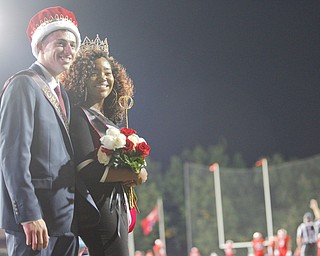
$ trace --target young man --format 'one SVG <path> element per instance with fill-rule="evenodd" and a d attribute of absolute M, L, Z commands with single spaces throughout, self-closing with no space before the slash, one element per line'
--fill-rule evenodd
<path fill-rule="evenodd" d="M 80 45 L 81 40 L 76 18 L 72 12 L 58 6 L 44 9 L 32 17 L 27 29 L 27 34 L 31 42 L 32 53 L 38 59 L 29 69 L 19 72 L 10 78 L 6 83 L 1 94 L 0 121 L 0 227 L 5 229 L 8 255 L 49 255 L 54 256 L 77 255 L 78 243 L 77 238 L 74 234 L 74 197 L 75 175 L 73 160 L 73 151 L 69 135 L 69 123 L 70 107 L 68 97 L 58 80 L 59 74 L 68 69 Z"/>

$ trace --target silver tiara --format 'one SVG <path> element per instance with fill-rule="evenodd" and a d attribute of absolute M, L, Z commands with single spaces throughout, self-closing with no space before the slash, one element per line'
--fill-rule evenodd
<path fill-rule="evenodd" d="M 105 52 L 109 55 L 109 50 L 107 38 L 106 38 L 103 40 L 101 40 L 98 34 L 94 40 L 91 40 L 86 36 L 83 41 L 80 47 L 80 49 L 84 51 L 91 50 L 101 50 Z"/>

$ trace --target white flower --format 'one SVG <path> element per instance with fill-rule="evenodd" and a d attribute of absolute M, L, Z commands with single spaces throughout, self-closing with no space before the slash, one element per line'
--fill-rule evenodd
<path fill-rule="evenodd" d="M 115 148 L 123 148 L 126 144 L 126 136 L 123 134 L 121 133 L 115 138 L 114 143 Z"/>
<path fill-rule="evenodd" d="M 97 153 L 97 156 L 99 163 L 106 165 L 108 164 L 111 158 L 111 155 L 107 155 L 106 153 L 102 152 L 101 147 L 100 147 Z"/>
<path fill-rule="evenodd" d="M 146 140 L 143 138 L 139 137 L 139 143 L 145 142 L 146 144 Z"/>
<path fill-rule="evenodd" d="M 101 144 L 102 144 L 104 148 L 106 148 L 110 150 L 115 150 L 115 149 L 124 147 L 126 144 L 126 137 L 124 134 L 120 133 L 120 130 L 116 128 L 112 127 L 111 127 L 106 131 L 106 135 L 105 135 L 100 138 Z"/>
<path fill-rule="evenodd" d="M 131 134 L 133 135 L 128 136 L 128 139 L 134 144 L 134 148 L 139 142 L 139 136 L 135 134 Z"/>
<path fill-rule="evenodd" d="M 106 131 L 106 135 L 117 136 L 119 133 L 120 135 L 120 130 L 114 127 L 110 126 Z"/>

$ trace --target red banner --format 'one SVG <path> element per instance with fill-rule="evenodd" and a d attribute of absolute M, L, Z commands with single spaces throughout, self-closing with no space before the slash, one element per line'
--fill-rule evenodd
<path fill-rule="evenodd" d="M 143 234 L 145 235 L 149 235 L 151 232 L 155 224 L 159 219 L 158 206 L 155 206 L 151 212 L 142 220 L 140 224 L 143 230 Z"/>

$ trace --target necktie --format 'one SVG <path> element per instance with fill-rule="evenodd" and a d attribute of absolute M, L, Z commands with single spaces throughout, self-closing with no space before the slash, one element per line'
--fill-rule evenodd
<path fill-rule="evenodd" d="M 61 92 L 59 84 L 58 87 L 57 85 L 55 89 L 54 89 L 57 95 L 59 102 L 64 114 L 66 115 L 66 112 L 64 103 Z"/>

